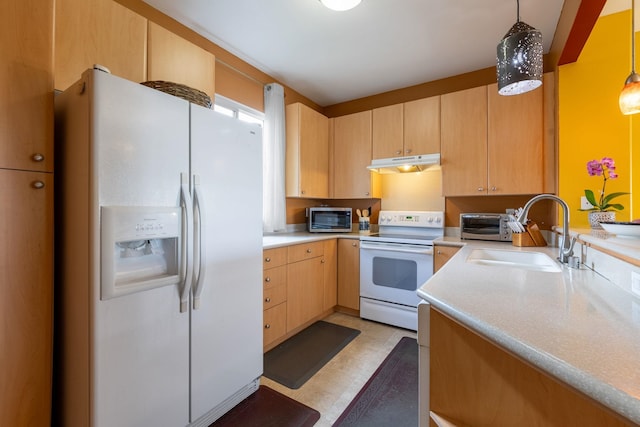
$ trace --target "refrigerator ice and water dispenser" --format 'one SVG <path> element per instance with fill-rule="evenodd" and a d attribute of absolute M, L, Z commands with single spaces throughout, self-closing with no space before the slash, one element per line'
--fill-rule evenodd
<path fill-rule="evenodd" d="M 181 209 L 176 207 L 101 206 L 101 299 L 104 300 L 137 292 L 180 283 L 181 239 L 182 224 L 181 217 Z"/>

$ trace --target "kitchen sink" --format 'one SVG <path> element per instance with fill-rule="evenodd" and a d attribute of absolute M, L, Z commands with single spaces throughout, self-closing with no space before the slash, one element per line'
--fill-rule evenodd
<path fill-rule="evenodd" d="M 557 272 L 561 271 L 558 262 L 553 259 L 544 253 L 532 251 L 521 251 L 493 249 L 473 249 L 467 258 L 466 262 L 490 266 L 495 266 L 510 267 L 536 271 Z"/>

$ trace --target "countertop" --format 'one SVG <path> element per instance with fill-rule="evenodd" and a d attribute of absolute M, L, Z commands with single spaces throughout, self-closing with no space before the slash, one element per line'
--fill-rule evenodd
<path fill-rule="evenodd" d="M 263 249 L 268 249 L 297 244 L 339 238 L 359 239 L 363 234 L 358 231 L 347 233 L 311 233 L 303 231 L 298 231 L 294 232 L 280 233 L 263 234 Z"/>
<path fill-rule="evenodd" d="M 465 261 L 474 248 L 485 247 L 509 250 L 543 252 L 555 260 L 558 249 L 553 247 L 533 248 L 519 248 L 503 243 L 466 241 L 452 259 L 418 290 L 418 294 L 440 311 L 542 370 L 570 385 L 634 422 L 640 424 L 640 298 L 615 285 L 588 268 L 573 269 L 559 264 L 561 272 L 531 271 L 513 267 L 481 265 Z M 441 243 L 461 245 L 460 240 L 445 238 Z M 614 243 L 594 240 L 594 244 L 609 245 Z"/>

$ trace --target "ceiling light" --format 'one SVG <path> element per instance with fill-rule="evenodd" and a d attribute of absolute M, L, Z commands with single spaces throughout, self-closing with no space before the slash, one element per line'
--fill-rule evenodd
<path fill-rule="evenodd" d="M 497 46 L 497 69 L 498 91 L 500 95 L 515 95 L 527 92 L 537 88 L 542 84 L 543 64 L 543 52 L 542 35 L 540 31 L 520 21 L 519 0 L 517 0 L 517 21 Z"/>
<path fill-rule="evenodd" d="M 321 3 L 326 7 L 332 10 L 339 11 L 345 11 L 353 8 L 360 4 L 361 0 L 320 0 Z"/>
<path fill-rule="evenodd" d="M 625 84 L 619 97 L 619 104 L 621 112 L 625 115 L 635 114 L 640 112 L 640 76 L 635 71 L 635 0 L 632 0 L 632 8 L 631 12 L 632 16 L 631 29 L 631 73 L 626 80 Z"/>

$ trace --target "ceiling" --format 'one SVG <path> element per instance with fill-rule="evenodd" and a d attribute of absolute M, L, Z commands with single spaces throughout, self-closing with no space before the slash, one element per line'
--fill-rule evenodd
<path fill-rule="evenodd" d="M 516 0 L 363 0 L 357 8 L 344 12 L 337 12 L 327 9 L 317 0 L 143 0 L 151 5 L 323 107 L 343 102 L 485 68 L 495 66 L 496 45 L 516 21 Z M 520 19 L 543 33 L 544 53 L 549 51 L 564 0 L 521 0 L 520 5 Z"/>

